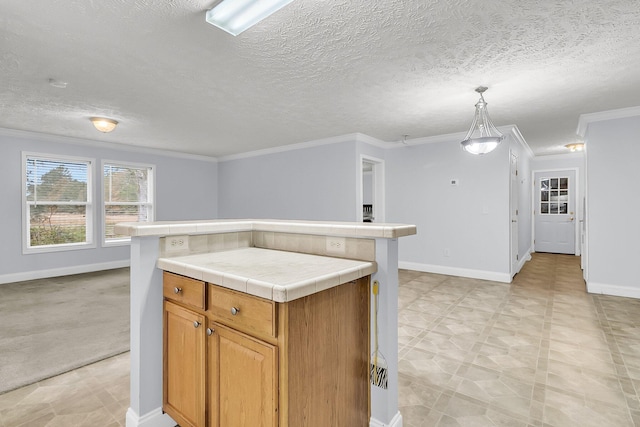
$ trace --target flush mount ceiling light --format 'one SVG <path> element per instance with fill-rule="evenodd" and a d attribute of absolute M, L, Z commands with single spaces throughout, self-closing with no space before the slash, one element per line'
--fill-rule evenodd
<path fill-rule="evenodd" d="M 474 118 L 470 128 L 465 138 L 461 143 L 463 149 L 468 152 L 477 155 L 486 154 L 494 150 L 504 138 L 504 137 L 493 124 L 489 116 L 487 109 L 487 104 L 483 97 L 483 93 L 489 88 L 481 86 L 474 90 L 480 94 L 480 98 L 475 107 L 476 109 Z"/>
<path fill-rule="evenodd" d="M 112 119 L 99 117 L 91 117 L 90 119 L 94 126 L 97 130 L 104 133 L 108 133 L 114 130 L 118 123 L 118 121 Z"/>
<path fill-rule="evenodd" d="M 211 24 L 235 36 L 236 36 L 293 1 L 294 0 L 224 0 L 213 8 L 207 11 L 206 16 L 206 21 Z"/>
<path fill-rule="evenodd" d="M 565 148 L 569 149 L 572 152 L 579 152 L 584 150 L 584 143 L 573 143 L 565 145 Z"/>

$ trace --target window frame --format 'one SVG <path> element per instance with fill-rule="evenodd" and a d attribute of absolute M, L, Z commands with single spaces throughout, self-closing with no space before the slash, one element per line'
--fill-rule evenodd
<path fill-rule="evenodd" d="M 112 204 L 107 202 L 105 191 L 104 172 L 105 166 L 112 166 L 128 168 L 148 169 L 148 187 L 149 185 L 148 200 L 146 203 L 139 203 L 139 205 L 150 205 L 149 212 L 150 216 L 147 221 L 151 222 L 155 220 L 156 210 L 156 199 L 155 195 L 156 191 L 156 166 L 152 164 L 103 159 L 101 162 L 101 167 L 100 171 L 101 181 L 100 191 L 101 195 L 102 229 L 101 238 L 103 247 L 110 247 L 130 245 L 131 237 L 129 236 L 111 239 L 107 239 L 106 234 L 106 210 L 107 204 Z"/>
<path fill-rule="evenodd" d="M 95 158 L 82 157 L 36 152 L 22 151 L 21 180 L 21 193 L 22 205 L 21 209 L 22 217 L 22 253 L 25 255 L 66 251 L 96 248 L 95 230 L 96 218 L 96 213 L 94 207 L 94 186 L 95 166 L 96 162 Z M 72 163 L 87 163 L 87 198 L 86 202 L 73 203 L 86 206 L 85 215 L 86 221 L 85 242 L 77 243 L 64 243 L 48 245 L 34 246 L 30 246 L 30 203 L 27 199 L 26 189 L 27 187 L 27 161 L 31 159 L 58 162 L 63 163 L 67 162 Z"/>

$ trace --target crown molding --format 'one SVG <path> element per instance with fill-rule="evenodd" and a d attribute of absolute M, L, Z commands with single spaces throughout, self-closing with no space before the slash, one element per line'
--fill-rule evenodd
<path fill-rule="evenodd" d="M 0 137 L 3 136 L 11 138 L 31 139 L 43 142 L 47 142 L 95 147 L 98 148 L 104 148 L 122 151 L 152 154 L 161 156 L 217 163 L 218 159 L 215 157 L 185 153 L 146 147 L 109 142 L 80 138 L 76 137 L 64 136 L 21 130 L 5 128 L 0 128 Z"/>
<path fill-rule="evenodd" d="M 526 141 L 516 125 L 510 125 L 499 128 L 499 130 L 506 129 L 510 129 L 505 133 L 510 133 L 516 142 L 518 142 L 523 148 L 530 158 L 534 158 L 537 157 Z"/>
<path fill-rule="evenodd" d="M 539 155 L 535 156 L 534 160 L 552 160 L 575 159 L 583 159 L 585 156 L 585 151 L 578 151 L 574 152 L 570 152 L 544 155 Z"/>
<path fill-rule="evenodd" d="M 217 161 L 223 162 L 266 155 L 290 151 L 321 146 L 347 142 L 355 142 L 357 141 L 369 143 L 369 139 L 374 139 L 363 134 L 357 133 L 352 133 L 338 136 L 315 140 L 281 146 L 274 147 L 242 153 L 219 157 Z"/>
<path fill-rule="evenodd" d="M 601 121 L 625 118 L 637 116 L 640 116 L 640 106 L 634 106 L 636 107 L 631 107 L 613 110 L 591 113 L 580 114 L 576 132 L 580 137 L 584 138 L 586 134 L 587 128 L 590 123 Z"/>

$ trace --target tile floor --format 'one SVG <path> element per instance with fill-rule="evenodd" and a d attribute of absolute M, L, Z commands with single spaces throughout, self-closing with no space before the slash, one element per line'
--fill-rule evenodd
<path fill-rule="evenodd" d="M 640 300 L 589 294 L 585 293 L 577 256 L 535 254 L 511 285 L 500 283 L 402 270 L 400 274 L 399 325 L 400 349 L 400 405 L 405 427 L 458 426 L 530 426 L 553 427 L 576 426 L 640 426 Z M 124 427 L 124 416 L 129 403 L 127 353 L 0 396 L 0 427 Z"/>

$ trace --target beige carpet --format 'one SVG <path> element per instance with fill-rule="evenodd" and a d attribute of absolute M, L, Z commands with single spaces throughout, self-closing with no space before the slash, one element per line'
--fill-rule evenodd
<path fill-rule="evenodd" d="M 0 394 L 129 350 L 129 268 L 0 285 Z"/>

